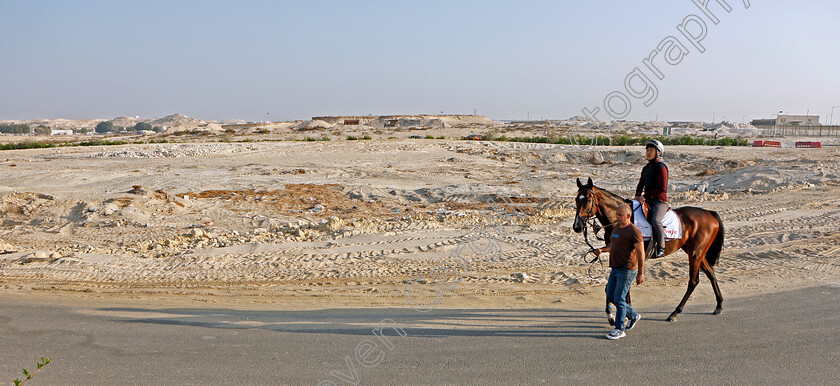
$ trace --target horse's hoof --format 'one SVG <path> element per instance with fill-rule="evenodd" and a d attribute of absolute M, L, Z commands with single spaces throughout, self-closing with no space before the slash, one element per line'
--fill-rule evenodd
<path fill-rule="evenodd" d="M 720 315 L 722 312 L 722 308 L 718 307 L 718 309 L 717 307 L 713 313 L 713 315 Z"/>
<path fill-rule="evenodd" d="M 675 314 L 671 314 L 666 320 L 670 322 L 674 322 L 676 320 L 676 316 Z"/>

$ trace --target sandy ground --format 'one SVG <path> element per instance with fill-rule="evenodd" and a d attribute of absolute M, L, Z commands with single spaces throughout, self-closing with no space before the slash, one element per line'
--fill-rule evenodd
<path fill-rule="evenodd" d="M 630 197 L 644 161 L 639 147 L 598 147 L 448 140 L 375 139 L 371 141 L 209 143 L 178 143 L 5 151 L 0 154 L 0 220 L 0 296 L 90 302 L 137 302 L 258 308 L 307 309 L 353 307 L 471 308 L 602 307 L 606 268 L 583 263 L 584 238 L 571 230 L 576 177 L 592 177 L 596 186 Z M 724 251 L 716 270 L 725 297 L 730 298 L 837 282 L 840 271 L 840 148 L 832 146 L 820 149 L 672 146 L 664 154 L 671 173 L 672 206 L 693 205 L 718 211 L 727 227 Z M 633 290 L 636 304 L 676 304 L 686 289 L 687 256 L 680 252 L 648 263 L 646 283 Z M 693 301 L 711 302 L 714 296 L 704 276 Z"/>

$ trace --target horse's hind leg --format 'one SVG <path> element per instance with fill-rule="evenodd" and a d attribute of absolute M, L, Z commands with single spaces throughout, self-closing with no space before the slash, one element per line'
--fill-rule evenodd
<path fill-rule="evenodd" d="M 687 290 L 684 296 L 679 304 L 675 310 L 671 313 L 667 319 L 667 321 L 675 321 L 678 314 L 682 312 L 684 307 L 686 303 L 699 281 L 699 264 L 690 264 L 689 281 Z"/>
<path fill-rule="evenodd" d="M 702 263 L 701 268 L 711 282 L 716 297 L 717 305 L 715 311 L 712 313 L 715 315 L 719 315 L 722 311 L 722 306 L 723 298 L 717 281 L 712 267 L 704 260 Z"/>

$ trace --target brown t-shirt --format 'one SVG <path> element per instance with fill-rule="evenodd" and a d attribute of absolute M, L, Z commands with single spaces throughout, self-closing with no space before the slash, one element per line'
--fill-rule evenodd
<path fill-rule="evenodd" d="M 644 242 L 640 230 L 631 224 L 625 227 L 616 226 L 611 234 L 609 264 L 610 268 L 625 268 L 636 271 L 638 263 L 638 257 L 635 248 L 635 243 L 640 242 Z"/>

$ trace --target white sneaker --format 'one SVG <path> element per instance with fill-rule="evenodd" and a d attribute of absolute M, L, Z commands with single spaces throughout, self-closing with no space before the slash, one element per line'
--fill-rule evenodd
<path fill-rule="evenodd" d="M 609 339 L 614 340 L 619 339 L 626 336 L 625 332 L 623 330 L 615 329 L 610 333 L 606 335 L 606 338 Z"/>
<path fill-rule="evenodd" d="M 637 314 L 637 317 L 634 319 L 629 319 L 629 320 L 625 328 L 626 330 L 630 330 L 634 328 L 638 321 L 642 318 L 640 314 Z"/>

